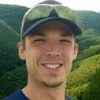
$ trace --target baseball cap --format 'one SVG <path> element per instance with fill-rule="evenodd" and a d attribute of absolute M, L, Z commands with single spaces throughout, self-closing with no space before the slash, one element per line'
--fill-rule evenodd
<path fill-rule="evenodd" d="M 47 0 L 45 1 L 44 1 L 40 3 L 39 3 L 33 7 L 28 10 L 25 14 L 22 21 L 21 30 L 21 38 L 22 38 L 27 35 L 29 35 L 31 30 L 33 30 L 40 25 L 44 23 L 50 21 L 54 21 L 52 20 L 62 22 L 66 24 L 70 27 L 73 32 L 74 35 L 81 35 L 82 32 L 78 25 L 76 23 L 76 19 L 74 15 L 76 13 L 73 10 L 65 6 L 59 2 L 54 0 Z"/>

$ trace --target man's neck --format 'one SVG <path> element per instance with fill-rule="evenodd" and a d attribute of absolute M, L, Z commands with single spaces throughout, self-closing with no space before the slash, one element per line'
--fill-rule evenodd
<path fill-rule="evenodd" d="M 62 84 L 61 86 L 53 88 L 48 87 L 44 87 L 43 85 L 43 87 L 38 85 L 39 84 L 35 84 L 34 82 L 29 81 L 26 87 L 22 89 L 23 93 L 31 100 L 65 100 L 65 93 L 64 95 L 65 84 Z"/>

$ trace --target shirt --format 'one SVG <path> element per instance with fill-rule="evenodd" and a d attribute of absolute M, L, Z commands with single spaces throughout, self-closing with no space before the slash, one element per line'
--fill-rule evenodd
<path fill-rule="evenodd" d="M 13 93 L 7 97 L 1 100 L 29 100 L 24 94 L 22 91 L 23 90 L 19 90 Z M 72 100 L 69 96 L 65 96 L 65 100 Z"/>

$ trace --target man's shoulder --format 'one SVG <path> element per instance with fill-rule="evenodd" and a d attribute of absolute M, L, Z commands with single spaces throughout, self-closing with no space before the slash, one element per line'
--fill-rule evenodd
<path fill-rule="evenodd" d="M 19 90 L 15 92 L 6 97 L 7 98 L 1 99 L 4 100 L 30 100 L 23 94 L 22 90 Z M 66 99 L 64 100 L 73 100 L 71 97 L 67 96 L 65 96 Z"/>
<path fill-rule="evenodd" d="M 23 94 L 22 90 L 19 90 L 15 92 L 3 99 L 1 100 L 28 100 L 28 98 Z"/>

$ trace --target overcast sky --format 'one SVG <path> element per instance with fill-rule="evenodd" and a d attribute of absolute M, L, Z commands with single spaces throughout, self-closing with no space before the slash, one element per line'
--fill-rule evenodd
<path fill-rule="evenodd" d="M 60 1 L 65 5 L 71 8 L 71 9 L 78 10 L 89 10 L 96 11 L 100 11 L 100 0 L 57 0 Z M 31 7 L 36 4 L 42 1 L 45 1 L 43 0 L 0 0 L 0 4 L 3 4 L 1 3 L 6 4 L 11 4 L 22 5 L 27 7 Z"/>

